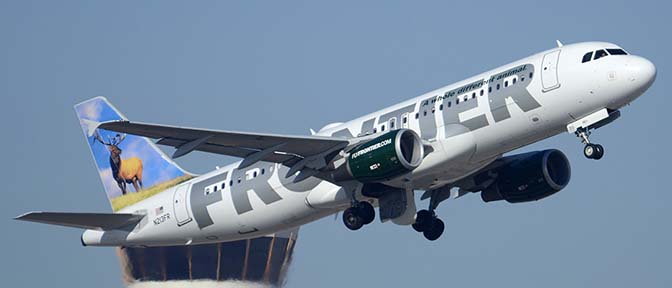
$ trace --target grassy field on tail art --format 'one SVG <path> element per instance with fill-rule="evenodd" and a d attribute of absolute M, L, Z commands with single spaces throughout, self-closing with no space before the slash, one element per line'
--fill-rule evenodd
<path fill-rule="evenodd" d="M 177 185 L 190 179 L 194 177 L 190 175 L 185 175 L 159 184 L 158 184 L 140 191 L 136 193 L 134 192 L 130 192 L 125 195 L 110 199 L 113 211 L 117 211 L 131 205 L 139 202 L 150 197 Z"/>

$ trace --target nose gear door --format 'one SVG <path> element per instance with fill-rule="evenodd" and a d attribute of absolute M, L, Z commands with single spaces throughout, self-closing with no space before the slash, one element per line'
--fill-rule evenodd
<path fill-rule="evenodd" d="M 542 92 L 547 92 L 556 89 L 560 87 L 560 83 L 558 77 L 558 67 L 559 57 L 561 50 L 555 50 L 544 55 L 542 62 L 541 72 L 542 88 Z"/>

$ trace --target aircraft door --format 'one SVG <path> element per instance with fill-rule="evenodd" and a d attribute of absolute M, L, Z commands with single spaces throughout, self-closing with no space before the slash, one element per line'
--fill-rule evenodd
<path fill-rule="evenodd" d="M 558 77 L 558 67 L 559 57 L 561 50 L 555 50 L 544 55 L 542 62 L 541 73 L 542 87 L 542 92 L 547 92 L 555 89 L 560 87 L 560 83 Z"/>
<path fill-rule="evenodd" d="M 191 221 L 192 219 L 189 214 L 187 203 L 187 197 L 189 188 L 189 184 L 179 186 L 175 189 L 173 202 L 175 218 L 178 226 L 181 226 Z"/>

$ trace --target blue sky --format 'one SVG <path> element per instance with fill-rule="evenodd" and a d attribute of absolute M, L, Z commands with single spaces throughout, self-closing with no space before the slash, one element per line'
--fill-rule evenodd
<path fill-rule="evenodd" d="M 332 122 L 348 120 L 553 46 L 557 38 L 566 43 L 594 40 L 613 42 L 654 62 L 658 69 L 657 81 L 643 97 L 624 109 L 621 119 L 593 134 L 592 139 L 606 146 L 606 157 L 599 162 L 583 159 L 580 142 L 572 135 L 560 135 L 521 150 L 556 148 L 566 152 L 572 164 L 573 178 L 566 190 L 539 202 L 525 204 L 483 203 L 477 194 L 444 203 L 437 211 L 446 223 L 445 235 L 431 244 L 407 227 L 376 223 L 356 232 L 347 231 L 339 220 L 329 217 L 302 227 L 288 281 L 289 287 L 340 287 L 353 284 L 374 286 L 547 287 L 672 287 L 670 212 L 669 165 L 671 159 L 668 108 L 672 104 L 665 90 L 670 62 L 669 3 L 658 1 L 569 1 L 458 1 L 345 1 L 205 2 L 167 1 L 0 1 L 0 86 L 3 102 L 2 114 L 5 187 L 0 224 L 3 230 L 1 270 L 6 287 L 68 286 L 73 287 L 121 287 L 119 265 L 113 249 L 80 247 L 80 231 L 12 221 L 12 217 L 30 210 L 103 211 L 110 210 L 72 106 L 88 98 L 104 94 L 132 120 L 217 129 L 302 134 Z M 231 158 L 195 153 L 178 160 L 189 171 L 202 172 L 232 162 Z"/>

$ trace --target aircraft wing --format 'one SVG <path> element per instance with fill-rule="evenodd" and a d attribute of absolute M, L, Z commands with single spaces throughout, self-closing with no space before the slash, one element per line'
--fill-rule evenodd
<path fill-rule="evenodd" d="M 92 229 L 109 230 L 118 229 L 134 225 L 141 221 L 144 215 L 136 214 L 110 213 L 76 213 L 54 212 L 30 212 L 14 218 L 17 220 L 42 223 L 47 224 L 86 229 Z"/>
<path fill-rule="evenodd" d="M 243 158 L 243 162 L 240 167 L 248 166 L 258 161 L 281 163 L 291 166 L 305 159 L 316 160 L 322 164 L 308 165 L 299 165 L 317 169 L 322 168 L 332 159 L 323 159 L 327 156 L 343 149 L 350 144 L 349 140 L 319 136 L 298 136 L 228 131 L 200 129 L 123 121 L 113 121 L 99 124 L 97 128 L 118 132 L 158 139 L 157 144 L 171 146 L 177 148 L 172 157 L 176 158 L 184 155 L 192 151 L 201 151 Z"/>

